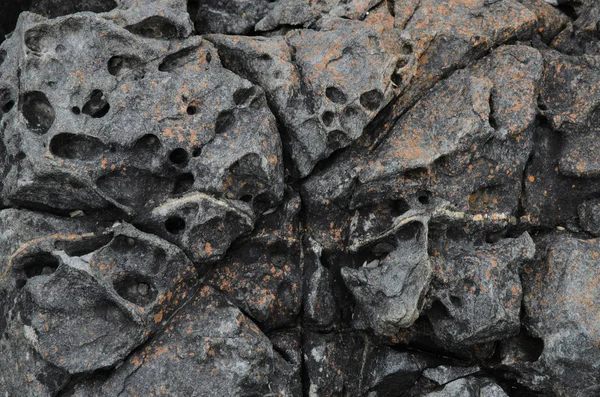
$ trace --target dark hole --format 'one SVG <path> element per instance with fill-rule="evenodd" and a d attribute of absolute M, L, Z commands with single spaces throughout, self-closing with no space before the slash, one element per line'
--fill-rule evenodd
<path fill-rule="evenodd" d="M 20 279 L 16 280 L 16 286 L 18 289 L 22 289 L 26 284 L 26 280 L 24 279 Z"/>
<path fill-rule="evenodd" d="M 345 104 L 347 101 L 347 97 L 345 93 L 341 90 L 339 88 L 333 87 L 328 87 L 326 90 L 326 97 L 331 101 L 338 104 Z"/>
<path fill-rule="evenodd" d="M 177 35 L 177 28 L 171 21 L 164 17 L 160 16 L 152 16 L 132 25 L 124 27 L 131 32 L 148 38 L 161 39 L 174 39 Z"/>
<path fill-rule="evenodd" d="M 197 110 L 196 106 L 192 105 L 189 105 L 186 110 L 186 111 L 188 115 L 192 115 L 196 114 Z"/>
<path fill-rule="evenodd" d="M 194 183 L 194 178 L 193 174 L 189 173 L 188 173 L 178 176 L 177 178 L 174 185 L 173 194 L 179 194 L 184 193 L 190 190 L 192 187 Z"/>
<path fill-rule="evenodd" d="M 90 116 L 94 118 L 102 118 L 107 114 L 110 109 L 110 105 L 106 100 L 102 91 L 97 89 L 92 91 L 90 98 L 82 108 L 82 113 Z"/>
<path fill-rule="evenodd" d="M 407 43 L 404 43 L 401 49 L 401 53 L 404 55 L 409 55 L 412 53 L 413 49 L 411 44 Z"/>
<path fill-rule="evenodd" d="M 114 76 L 117 76 L 129 70 L 139 67 L 142 63 L 139 59 L 131 56 L 121 55 L 116 55 L 108 60 L 107 68 L 109 73 Z"/>
<path fill-rule="evenodd" d="M 49 101 L 44 93 L 37 91 L 25 93 L 22 100 L 23 103 L 21 111 L 27 123 L 28 128 L 39 134 L 45 134 L 51 127 L 55 119 L 55 112 Z"/>
<path fill-rule="evenodd" d="M 234 103 L 237 105 L 241 105 L 247 102 L 250 98 L 254 96 L 255 92 L 255 87 L 252 87 L 248 88 L 244 88 L 236 90 L 233 96 Z"/>
<path fill-rule="evenodd" d="M 449 318 L 450 314 L 444 304 L 442 303 L 438 300 L 434 301 L 429 311 L 428 310 L 428 315 L 433 318 L 438 318 L 440 319 L 445 318 Z"/>
<path fill-rule="evenodd" d="M 228 130 L 235 122 L 235 117 L 232 111 L 228 110 L 229 111 L 224 111 L 219 114 L 216 121 L 215 126 L 215 134 L 221 134 Z"/>
<path fill-rule="evenodd" d="M 185 163 L 188 159 L 188 154 L 186 150 L 182 148 L 176 148 L 170 153 L 169 157 L 170 161 L 174 164 L 181 164 Z"/>
<path fill-rule="evenodd" d="M 258 59 L 261 61 L 268 62 L 272 60 L 272 57 L 268 54 L 261 54 Z"/>
<path fill-rule="evenodd" d="M 360 102 L 363 107 L 371 111 L 377 111 L 384 98 L 383 94 L 379 90 L 375 89 L 364 93 L 360 97 Z"/>
<path fill-rule="evenodd" d="M 182 218 L 177 216 L 175 216 L 168 218 L 165 222 L 165 228 L 169 233 L 174 234 L 178 234 L 184 230 L 185 228 L 185 222 Z"/>
<path fill-rule="evenodd" d="M 401 86 L 402 84 L 402 79 L 403 81 L 402 75 L 398 72 L 394 72 L 391 77 L 391 81 L 397 86 Z"/>
<path fill-rule="evenodd" d="M 4 113 L 8 113 L 13 107 L 15 102 L 13 100 L 9 100 L 2 108 L 2 110 Z"/>
<path fill-rule="evenodd" d="M 205 59 L 207 63 L 207 64 L 211 63 L 212 59 L 212 55 L 211 53 L 207 53 L 205 57 Z"/>
<path fill-rule="evenodd" d="M 192 156 L 195 157 L 199 157 L 201 155 L 202 151 L 202 149 L 200 148 L 195 148 L 193 151 Z"/>
<path fill-rule="evenodd" d="M 7 53 L 6 52 L 4 49 L 0 49 L 0 66 L 2 65 L 6 58 Z"/>
<path fill-rule="evenodd" d="M 544 349 L 544 343 L 543 339 L 533 337 L 523 333 L 521 336 L 521 345 L 525 353 L 524 361 L 533 362 L 537 361 L 542 354 Z"/>
<path fill-rule="evenodd" d="M 450 300 L 452 304 L 456 307 L 462 307 L 462 302 L 460 298 L 455 296 L 450 296 Z"/>
<path fill-rule="evenodd" d="M 81 112 L 80 108 L 76 106 L 75 106 L 71 108 L 72 112 L 73 113 L 76 115 L 79 115 Z"/>
<path fill-rule="evenodd" d="M 333 112 L 329 111 L 325 111 L 322 115 L 322 119 L 323 123 L 325 126 L 329 126 L 333 123 L 334 117 L 335 116 Z"/>
<path fill-rule="evenodd" d="M 101 156 L 105 150 L 105 146 L 102 141 L 97 138 L 90 136 L 78 134 L 64 133 L 54 135 L 50 143 L 50 149 L 51 153 L 61 158 L 85 160 L 93 160 Z"/>
<path fill-rule="evenodd" d="M 31 278 L 42 275 L 48 275 L 54 273 L 59 266 L 59 262 L 57 258 L 48 253 L 41 253 L 25 258 L 23 262 L 23 267 L 25 274 L 27 278 Z"/>
<path fill-rule="evenodd" d="M 396 217 L 401 215 L 405 213 L 410 210 L 410 207 L 406 200 L 402 199 L 397 199 L 399 200 L 394 200 L 392 203 L 392 216 Z"/>
<path fill-rule="evenodd" d="M 138 275 L 128 274 L 115 281 L 113 285 L 114 285 L 115 290 L 122 298 L 139 306 L 145 306 L 153 302 L 157 294 L 156 290 L 146 278 Z"/>
<path fill-rule="evenodd" d="M 244 196 L 240 197 L 240 200 L 246 202 L 251 202 L 253 198 L 252 195 L 242 195 Z"/>
<path fill-rule="evenodd" d="M 421 192 L 418 197 L 418 201 L 422 204 L 426 205 L 430 203 L 431 192 Z"/>
<path fill-rule="evenodd" d="M 495 233 L 489 233 L 485 238 L 486 243 L 493 244 L 499 241 L 502 237 L 502 233 L 501 232 L 497 232 Z"/>

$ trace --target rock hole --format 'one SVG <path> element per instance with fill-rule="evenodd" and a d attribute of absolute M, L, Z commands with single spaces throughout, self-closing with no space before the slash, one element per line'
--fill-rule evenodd
<path fill-rule="evenodd" d="M 159 139 L 156 135 L 152 134 L 146 134 L 138 139 L 134 144 L 133 149 L 139 156 L 141 161 L 150 161 L 150 159 L 156 156 L 160 152 L 162 145 Z"/>
<path fill-rule="evenodd" d="M 102 156 L 106 149 L 106 147 L 101 140 L 92 136 L 68 133 L 61 133 L 54 136 L 50 142 L 50 150 L 53 155 L 66 159 L 93 160 Z"/>
<path fill-rule="evenodd" d="M 38 26 L 33 28 L 26 31 L 24 36 L 24 40 L 25 46 L 29 49 L 34 52 L 41 53 L 43 49 L 42 41 L 47 37 L 52 37 L 49 27 L 45 26 Z"/>
<path fill-rule="evenodd" d="M 212 54 L 209 52 L 208 51 L 205 57 L 205 60 L 207 64 L 210 64 L 212 60 Z"/>
<path fill-rule="evenodd" d="M 333 123 L 334 119 L 335 116 L 333 112 L 329 111 L 324 111 L 321 117 L 323 123 L 325 126 L 329 126 Z"/>
<path fill-rule="evenodd" d="M 494 244 L 501 240 L 502 236 L 502 232 L 494 232 L 486 235 L 485 239 L 486 243 L 490 244 Z"/>
<path fill-rule="evenodd" d="M 9 100 L 9 101 L 5 103 L 2 107 L 2 111 L 3 113 L 7 113 L 13 108 L 15 103 L 14 100 Z"/>
<path fill-rule="evenodd" d="M 371 111 L 375 111 L 379 109 L 380 106 L 383 101 L 384 97 L 382 92 L 376 89 L 363 93 L 360 97 L 360 102 L 363 107 Z"/>
<path fill-rule="evenodd" d="M 32 278 L 38 276 L 45 275 L 49 275 L 55 272 L 59 265 L 58 259 L 53 256 L 49 253 L 41 253 L 29 256 L 23 259 L 22 267 L 27 278 Z"/>
<path fill-rule="evenodd" d="M 248 102 L 256 93 L 256 89 L 255 87 L 252 87 L 248 88 L 243 88 L 236 90 L 233 96 L 234 103 L 239 106 Z"/>
<path fill-rule="evenodd" d="M 197 52 L 197 47 L 192 47 L 190 48 L 185 48 L 181 50 L 169 55 L 164 58 L 163 62 L 159 65 L 158 70 L 164 72 L 170 72 L 183 66 L 195 60 L 196 50 Z"/>
<path fill-rule="evenodd" d="M 28 128 L 39 134 L 44 134 L 48 132 L 55 120 L 55 112 L 49 101 L 44 93 L 37 91 L 33 91 L 25 94 L 22 99 L 22 106 L 21 110 L 23 115 L 26 120 Z"/>
<path fill-rule="evenodd" d="M 543 339 L 533 337 L 525 333 L 522 333 L 520 338 L 521 346 L 525 354 L 524 360 L 528 362 L 533 362 L 538 361 L 543 352 L 544 348 L 544 343 Z"/>
<path fill-rule="evenodd" d="M 195 105 L 189 105 L 186 110 L 187 114 L 190 115 L 195 115 L 197 113 L 197 109 Z"/>
<path fill-rule="evenodd" d="M 124 299 L 139 306 L 146 306 L 154 301 L 158 293 L 149 280 L 142 276 L 134 274 L 127 274 L 117 279 L 113 284 L 113 286 L 118 295 Z"/>
<path fill-rule="evenodd" d="M 6 58 L 7 54 L 6 50 L 2 49 L 0 49 L 0 67 L 3 64 Z"/>
<path fill-rule="evenodd" d="M 395 17 L 395 0 L 386 0 L 386 4 L 388 9 L 389 14 L 393 17 Z"/>
<path fill-rule="evenodd" d="M 328 87 L 326 90 L 326 97 L 331 101 L 334 103 L 341 104 L 345 104 L 347 101 L 347 97 L 345 93 L 341 90 L 339 88 L 333 87 Z"/>
<path fill-rule="evenodd" d="M 345 108 L 340 118 L 341 126 L 347 131 L 347 135 L 351 138 L 356 138 L 361 135 L 364 127 L 368 120 L 368 118 L 366 114 L 362 108 L 356 105 L 351 105 Z"/>
<path fill-rule="evenodd" d="M 136 24 L 125 27 L 130 32 L 147 38 L 160 39 L 171 39 L 177 37 L 177 27 L 170 21 L 167 18 L 159 16 L 154 16 L 147 18 Z"/>
<path fill-rule="evenodd" d="M 421 204 L 426 205 L 430 204 L 432 193 L 428 191 L 418 192 L 418 200 Z"/>
<path fill-rule="evenodd" d="M 80 107 L 74 106 L 71 110 L 73 114 L 78 115 L 80 115 L 81 111 Z"/>
<path fill-rule="evenodd" d="M 109 74 L 116 76 L 120 75 L 124 73 L 129 70 L 134 69 L 140 66 L 141 62 L 138 58 L 130 56 L 118 55 L 112 57 L 108 60 L 107 67 Z"/>
<path fill-rule="evenodd" d="M 327 133 L 327 148 L 332 151 L 335 151 L 343 147 L 348 146 L 351 142 L 346 132 L 341 130 L 336 129 Z"/>
<path fill-rule="evenodd" d="M 235 116 L 232 110 L 227 110 L 219 113 L 215 123 L 215 132 L 217 135 L 222 134 L 231 128 L 235 122 Z"/>
<path fill-rule="evenodd" d="M 110 109 L 110 105 L 106 100 L 102 91 L 97 89 L 93 90 L 88 101 L 87 101 L 83 107 L 82 112 L 83 113 L 94 118 L 102 118 L 107 114 Z"/>
<path fill-rule="evenodd" d="M 413 48 L 411 44 L 407 43 L 406 43 L 402 45 L 400 53 L 403 55 L 409 55 L 413 52 Z"/>
<path fill-rule="evenodd" d="M 202 151 L 202 149 L 200 148 L 195 148 L 192 153 L 192 156 L 195 157 L 199 157 L 201 155 Z"/>
<path fill-rule="evenodd" d="M 450 313 L 449 312 L 443 303 L 438 300 L 435 300 L 432 304 L 430 310 L 429 308 L 428 314 L 431 318 L 438 319 L 448 318 L 450 317 Z"/>
<path fill-rule="evenodd" d="M 410 207 L 407 201 L 406 200 L 401 198 L 402 199 L 393 200 L 392 203 L 392 215 L 393 217 L 397 217 L 409 211 Z"/>
<path fill-rule="evenodd" d="M 150 205 L 154 206 L 168 197 L 172 190 L 173 183 L 171 179 L 161 177 L 148 170 L 129 166 L 125 169 L 117 168 L 98 178 L 96 181 L 97 186 L 104 192 L 118 202 L 132 208 L 143 208 Z"/>
<path fill-rule="evenodd" d="M 170 217 L 165 221 L 164 226 L 166 231 L 172 234 L 178 234 L 182 232 L 185 228 L 185 221 L 181 217 L 175 216 L 171 216 L 173 217 Z"/>
<path fill-rule="evenodd" d="M 194 178 L 193 174 L 189 173 L 185 173 L 177 177 L 173 190 L 173 194 L 181 194 L 186 192 L 190 190 L 194 183 Z"/>
<path fill-rule="evenodd" d="M 186 150 L 182 148 L 177 148 L 172 151 L 171 152 L 169 156 L 169 160 L 174 164 L 180 165 L 186 163 L 188 159 L 188 154 Z"/>
<path fill-rule="evenodd" d="M 240 197 L 240 200 L 244 202 L 251 202 L 253 198 L 252 195 L 247 195 L 249 194 L 245 195 L 244 195 Z"/>
<path fill-rule="evenodd" d="M 450 296 L 450 300 L 452 304 L 453 305 L 458 308 L 462 307 L 462 301 L 459 297 L 455 296 Z"/>

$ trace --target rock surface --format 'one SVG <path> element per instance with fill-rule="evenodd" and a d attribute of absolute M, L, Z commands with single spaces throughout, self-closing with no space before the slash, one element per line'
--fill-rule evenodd
<path fill-rule="evenodd" d="M 11 397 L 199 396 L 462 397 L 594 397 L 600 395 L 600 283 L 600 122 L 600 5 L 594 0 L 84 0 L 16 0 L 0 7 L 0 395 Z"/>

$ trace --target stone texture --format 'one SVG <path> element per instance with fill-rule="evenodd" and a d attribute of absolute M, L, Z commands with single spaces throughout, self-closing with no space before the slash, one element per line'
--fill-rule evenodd
<path fill-rule="evenodd" d="M 600 222 L 598 2 L 590 0 L 39 0 L 15 0 L 0 7 L 0 395 L 44 397 L 174 396 L 489 397 L 593 397 L 600 393 L 597 298 Z"/>

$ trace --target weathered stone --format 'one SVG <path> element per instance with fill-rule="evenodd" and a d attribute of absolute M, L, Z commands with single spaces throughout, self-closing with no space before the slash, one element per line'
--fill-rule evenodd
<path fill-rule="evenodd" d="M 252 33 L 257 22 L 263 18 L 271 8 L 273 0 L 256 0 L 252 1 L 244 0 L 192 0 L 188 2 L 188 9 L 190 12 L 190 16 L 194 22 L 196 32 L 200 34 L 212 33 L 235 34 L 245 34 Z"/>
<path fill-rule="evenodd" d="M 193 300 L 180 311 L 155 338 L 132 354 L 123 365 L 116 370 L 109 379 L 89 396 L 118 396 L 151 395 L 157 393 L 168 393 L 182 395 L 213 396 L 268 395 L 299 396 L 298 392 L 292 393 L 293 377 L 288 376 L 292 373 L 292 368 L 274 349 L 268 338 L 246 317 L 212 288 L 204 286 Z"/>
<path fill-rule="evenodd" d="M 532 365 L 542 375 L 546 375 L 546 380 L 556 395 L 591 396 L 596 395 L 600 390 L 599 374 L 596 367 L 600 352 L 597 347 L 600 324 L 597 320 L 598 316 L 598 279 L 600 275 L 597 264 L 600 253 L 600 243 L 596 240 L 582 240 L 565 236 L 556 236 L 547 240 L 539 255 L 541 261 L 534 266 L 526 268 L 524 274 L 524 293 L 525 323 L 532 335 L 543 340 L 543 349 L 540 356 Z"/>
<path fill-rule="evenodd" d="M 431 258 L 434 277 L 431 294 L 434 303 L 427 314 L 432 324 L 434 333 L 444 347 L 457 350 L 464 346 L 486 343 L 519 333 L 522 290 L 519 273 L 525 261 L 533 259 L 535 248 L 533 242 L 527 233 L 515 239 L 503 239 L 493 244 L 461 238 L 459 232 L 451 230 L 446 233 L 434 237 L 430 249 L 434 252 Z"/>
<path fill-rule="evenodd" d="M 447 384 L 442 390 L 425 394 L 424 397 L 452 397 L 456 396 L 473 397 L 509 397 L 502 388 L 489 379 L 472 377 L 466 377 Z"/>

